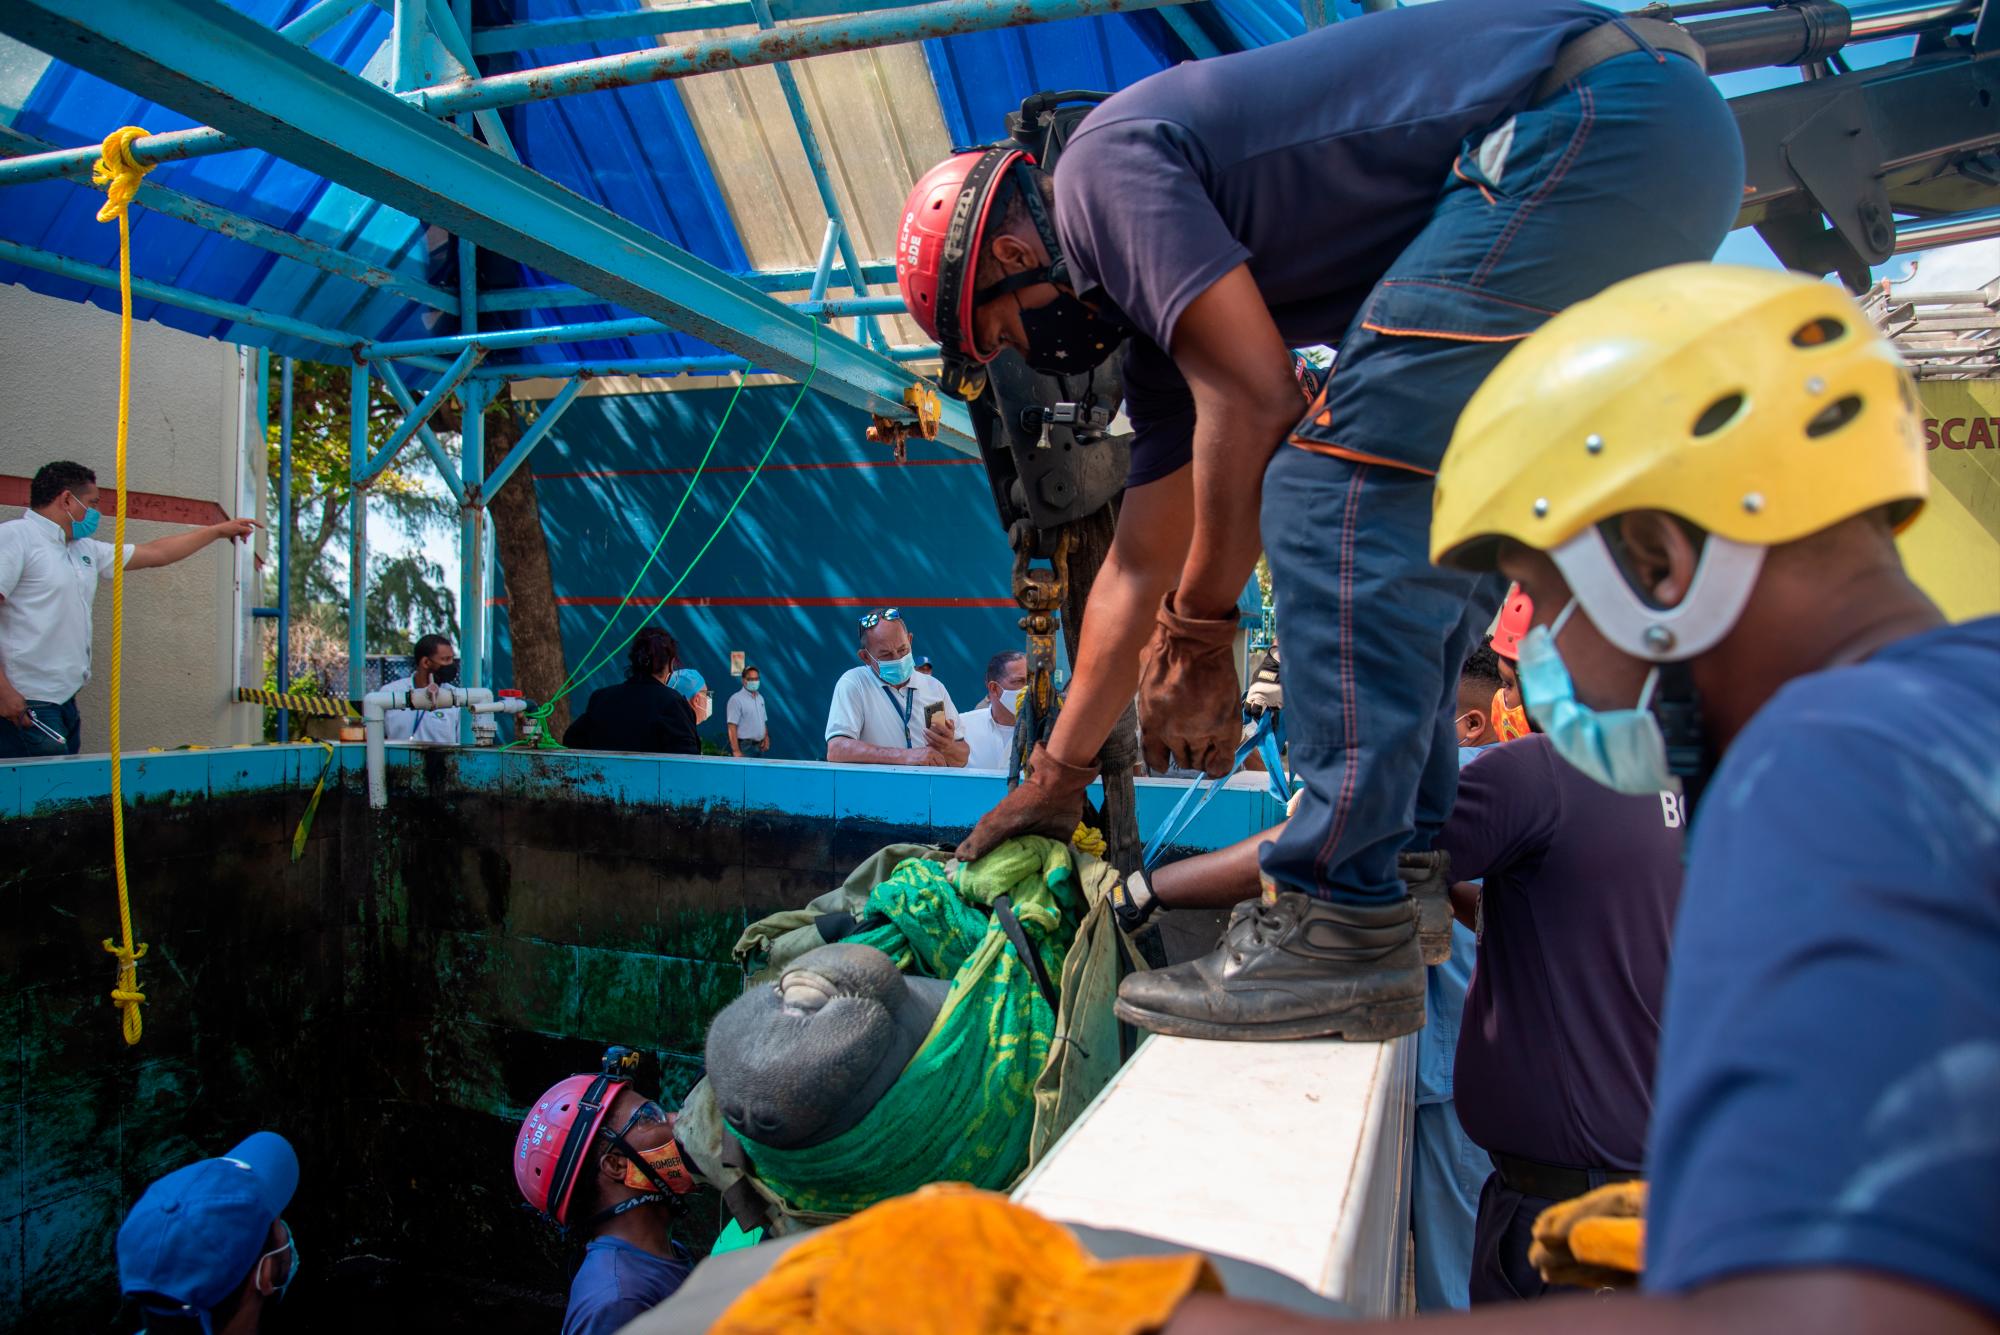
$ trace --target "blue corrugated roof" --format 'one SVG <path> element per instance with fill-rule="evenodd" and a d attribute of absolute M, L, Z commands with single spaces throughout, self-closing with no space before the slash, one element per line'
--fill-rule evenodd
<path fill-rule="evenodd" d="M 501 115 L 524 163 L 724 269 L 751 267 L 677 84 L 666 82 L 508 108 Z M 1158 12 L 1144 12 L 953 37 L 924 44 L 948 132 L 957 143 L 987 142 L 1004 134 L 1004 113 L 1039 88 L 1121 88 L 1188 56 L 1189 47 Z M 143 208 L 133 214 L 134 275 L 370 340 L 405 338 L 455 328 L 454 317 Z M 398 274 L 448 287 L 448 256 L 427 253 L 423 224 L 258 150 L 160 164 L 149 181 L 331 246 Z M 10 128 L 61 148 L 93 144 L 119 125 L 136 124 L 156 132 L 188 127 L 187 119 L 58 62 L 49 65 Z M 101 194 L 85 184 L 51 182 L 8 189 L 0 237 L 106 268 L 116 265 L 116 228 L 94 221 Z M 1182 11 L 1222 50 L 1278 39 L 1303 29 L 1291 0 L 1214 0 Z M 314 51 L 355 73 L 384 67 L 391 20 L 381 7 L 366 4 L 311 44 Z M 183 330 L 305 357 L 325 357 L 325 347 L 158 303 L 139 302 L 136 314 Z M 696 339 L 662 336 L 520 350 L 510 361 L 700 355 L 710 350 Z M 488 25 L 637 8 L 578 0 L 477 0 L 475 21 Z M 486 72 L 641 49 L 650 43 L 636 40 L 545 49 L 485 60 Z M 0 263 L 0 278 L 63 298 L 115 305 L 115 295 L 70 280 Z M 488 316 L 488 328 L 610 318 L 627 312 L 596 305 Z M 309 7 L 311 0 L 229 0 L 257 20 L 278 28 Z M 482 257 L 482 284 L 492 287 L 498 274 L 532 287 L 552 280 L 491 255 Z"/>
<path fill-rule="evenodd" d="M 417 310 L 405 299 L 278 257 L 261 249 L 143 209 L 133 213 L 134 275 L 368 338 L 415 336 L 423 332 Z M 262 152 L 245 151 L 160 165 L 148 181 L 313 239 L 413 278 L 423 278 L 421 227 L 416 221 Z M 191 126 L 186 118 L 59 62 L 50 64 L 12 124 L 15 130 L 64 147 L 96 143 L 119 125 L 136 124 L 158 133 Z M 117 229 L 94 219 L 102 194 L 88 186 L 51 182 L 9 189 L 0 220 L 1 237 L 111 269 L 117 265 Z M 163 305 L 140 301 L 134 314 L 197 334 L 266 346 L 300 356 L 326 356 L 321 345 L 272 338 L 261 330 Z M 389 34 L 390 18 L 368 5 L 316 42 L 313 49 L 350 70 L 361 70 Z M 57 296 L 115 306 L 116 296 L 17 266 L 0 265 L 0 278 Z M 246 13 L 276 27 L 306 7 L 304 0 L 232 0 Z"/>

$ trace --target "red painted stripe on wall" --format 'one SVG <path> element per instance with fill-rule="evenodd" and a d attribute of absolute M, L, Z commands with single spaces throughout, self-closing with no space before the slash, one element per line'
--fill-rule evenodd
<path fill-rule="evenodd" d="M 1019 605 L 1011 598 L 945 597 L 891 598 L 829 597 L 729 597 L 687 596 L 668 599 L 641 596 L 632 598 L 629 605 L 636 607 L 672 606 L 679 607 L 874 607 L 972 609 L 1016 609 Z M 555 600 L 559 606 L 617 606 L 622 600 L 615 596 L 560 596 Z M 506 606 L 507 598 L 488 598 L 488 607 Z"/>
<path fill-rule="evenodd" d="M 222 522 L 230 517 L 216 502 L 131 490 L 128 501 L 128 518 L 188 525 L 208 525 Z M 0 505 L 28 507 L 31 493 L 31 479 L 14 475 L 0 474 Z M 115 514 L 116 488 L 100 484 L 100 509 L 108 521 Z"/>
<path fill-rule="evenodd" d="M 766 465 L 764 473 L 815 471 L 819 470 L 967 466 L 980 464 L 980 460 L 970 457 L 930 460 L 910 460 L 900 463 L 890 460 L 835 461 Z M 698 471 L 690 467 L 676 468 L 534 472 L 535 480 L 548 480 L 689 475 Z M 708 473 L 746 473 L 754 470 L 752 465 L 725 465 L 699 470 Z"/>

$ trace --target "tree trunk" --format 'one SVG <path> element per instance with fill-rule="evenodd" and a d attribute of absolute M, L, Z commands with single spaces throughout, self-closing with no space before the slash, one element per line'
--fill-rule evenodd
<path fill-rule="evenodd" d="M 550 560 L 532 472 L 524 465 L 487 502 L 497 557 L 505 575 L 515 685 L 537 702 L 549 701 L 564 684 L 566 671 Z M 487 416 L 486 443 L 489 471 L 500 463 L 519 440 L 525 426 L 511 403 L 501 400 Z M 558 700 L 544 726 L 559 739 L 571 721 L 567 700 Z"/>
<path fill-rule="evenodd" d="M 1128 704 L 1099 753 L 1104 795 L 1103 828 L 1107 843 L 1107 860 L 1124 876 L 1140 869 L 1142 848 L 1137 825 L 1133 772 L 1137 757 L 1136 708 Z M 1095 580 L 1109 553 L 1116 520 L 1115 501 L 1090 517 L 1071 523 L 1066 602 L 1062 610 L 1065 640 L 1072 665 L 1076 662 L 1085 606 Z"/>

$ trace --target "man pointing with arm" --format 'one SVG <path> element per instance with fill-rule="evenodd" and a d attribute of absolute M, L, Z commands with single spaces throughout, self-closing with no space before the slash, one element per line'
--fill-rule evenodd
<path fill-rule="evenodd" d="M 74 698 L 91 676 L 92 611 L 98 584 L 110 581 L 121 554 L 127 571 L 172 565 L 218 540 L 246 538 L 258 526 L 250 519 L 237 519 L 172 533 L 143 544 L 127 544 L 123 553 L 93 536 L 100 525 L 99 492 L 94 471 L 75 463 L 59 461 L 42 466 L 31 481 L 28 511 L 0 526 L 0 721 L 0 758 L 27 758 L 79 753 L 82 727 Z"/>

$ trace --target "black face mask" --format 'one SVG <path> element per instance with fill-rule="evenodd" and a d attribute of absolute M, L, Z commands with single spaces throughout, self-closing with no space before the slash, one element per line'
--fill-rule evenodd
<path fill-rule="evenodd" d="M 434 683 L 442 685 L 452 685 L 458 680 L 459 672 L 459 664 L 456 660 L 451 663 L 431 668 L 429 672 Z"/>
<path fill-rule="evenodd" d="M 1060 292 L 1053 302 L 1038 308 L 1021 308 L 1020 316 L 1029 345 L 1022 353 L 1023 359 L 1038 373 L 1054 375 L 1084 374 L 1108 360 L 1127 334 L 1122 323 L 1103 316 L 1070 292 Z"/>

